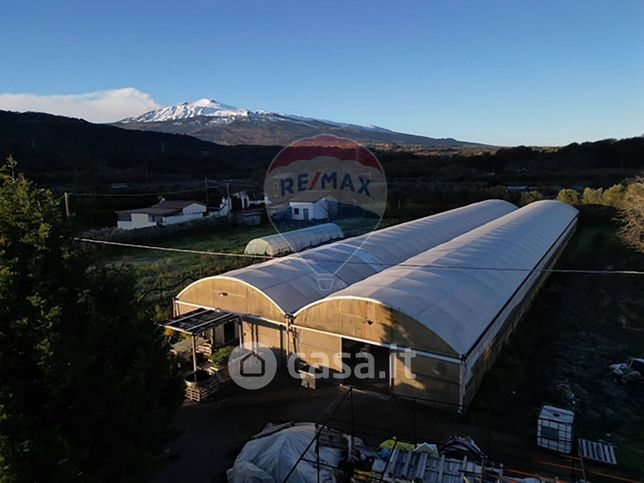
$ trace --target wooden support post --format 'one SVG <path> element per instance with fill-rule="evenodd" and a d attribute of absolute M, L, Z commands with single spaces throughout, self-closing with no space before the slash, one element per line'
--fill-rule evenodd
<path fill-rule="evenodd" d="M 196 346 L 196 339 L 194 335 L 192 335 L 192 351 L 193 365 L 193 369 L 196 374 L 197 369 L 197 365 Z"/>

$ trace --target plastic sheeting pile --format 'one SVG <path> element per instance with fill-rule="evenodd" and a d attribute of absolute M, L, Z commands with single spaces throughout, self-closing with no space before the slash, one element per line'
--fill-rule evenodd
<path fill-rule="evenodd" d="M 228 470 L 227 475 L 229 483 L 282 482 L 288 474 L 308 445 L 313 440 L 318 429 L 314 423 L 288 423 L 283 425 L 274 425 L 268 424 L 262 432 L 256 435 L 245 445 L 235 461 L 233 467 Z M 316 452 L 315 443 L 310 447 L 289 478 L 289 483 L 306 483 L 317 480 Z M 342 456 L 339 449 L 321 446 L 319 451 L 320 465 L 320 482 L 336 482 L 336 475 L 333 469 L 338 467 Z"/>

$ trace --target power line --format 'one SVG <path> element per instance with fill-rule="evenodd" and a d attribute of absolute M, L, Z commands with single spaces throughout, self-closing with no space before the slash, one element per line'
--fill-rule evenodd
<path fill-rule="evenodd" d="M 204 187 L 188 190 L 184 190 L 164 192 L 144 193 L 124 193 L 120 194 L 116 193 L 69 193 L 70 196 L 85 197 L 149 197 L 147 198 L 158 196 L 199 192 L 204 192 Z"/>
<path fill-rule="evenodd" d="M 77 192 L 70 192 L 69 196 L 88 197 L 150 197 L 167 195 L 191 193 L 196 192 L 202 192 L 205 190 L 213 189 L 209 187 L 210 183 L 217 183 L 217 181 L 206 178 L 204 178 L 205 187 L 186 190 L 181 190 L 161 192 L 135 193 L 99 193 Z"/>
<path fill-rule="evenodd" d="M 86 243 L 134 248 L 145 249 L 169 252 L 183 253 L 201 255 L 234 257 L 249 258 L 272 259 L 277 257 L 225 252 L 205 251 L 164 247 L 117 242 L 84 238 L 73 238 L 74 240 Z"/>
<path fill-rule="evenodd" d="M 585 269 L 562 269 L 544 268 L 540 269 L 530 268 L 502 267 L 468 266 L 464 266 L 433 264 L 416 264 L 403 262 L 399 263 L 369 262 L 348 259 L 344 260 L 324 260 L 324 262 L 335 262 L 340 264 L 381 266 L 385 268 L 397 267 L 420 268 L 428 268 L 446 270 L 467 270 L 513 272 L 529 272 L 552 273 L 597 275 L 629 275 L 644 276 L 644 271 L 632 270 L 607 270 Z M 185 249 L 155 246 L 82 238 L 74 238 L 74 240 L 86 243 L 133 248 L 198 255 L 270 260 L 284 258 L 265 255 L 256 255 L 240 253 Z"/>

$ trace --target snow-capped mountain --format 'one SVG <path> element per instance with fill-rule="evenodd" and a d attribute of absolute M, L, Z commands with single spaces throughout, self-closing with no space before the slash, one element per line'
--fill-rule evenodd
<path fill-rule="evenodd" d="M 396 132 L 376 126 L 364 126 L 265 111 L 239 108 L 208 99 L 201 99 L 193 102 L 186 102 L 152 111 L 139 116 L 125 119 L 115 124 L 122 128 L 190 135 L 203 140 L 223 144 L 243 144 L 286 145 L 299 139 L 325 133 L 348 138 L 367 144 L 389 144 L 457 147 L 474 144 L 447 138 L 438 139 Z"/>
<path fill-rule="evenodd" d="M 204 98 L 193 102 L 184 102 L 174 106 L 165 107 L 157 110 L 151 111 L 140 116 L 126 119 L 120 122 L 124 123 L 159 122 L 172 121 L 191 118 L 199 116 L 211 117 L 220 120 L 224 121 L 242 117 L 249 117 L 249 110 L 233 107 L 216 101 Z"/>

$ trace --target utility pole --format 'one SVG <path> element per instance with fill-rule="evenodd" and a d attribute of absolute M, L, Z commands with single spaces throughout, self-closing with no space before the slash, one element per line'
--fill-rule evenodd
<path fill-rule="evenodd" d="M 205 196 L 206 202 L 206 206 L 210 205 L 209 204 L 209 200 L 208 185 L 208 178 L 204 178 Z"/>
<path fill-rule="evenodd" d="M 69 218 L 71 216 L 69 200 L 69 194 L 68 192 L 64 192 L 64 200 L 65 208 L 66 218 Z"/>

